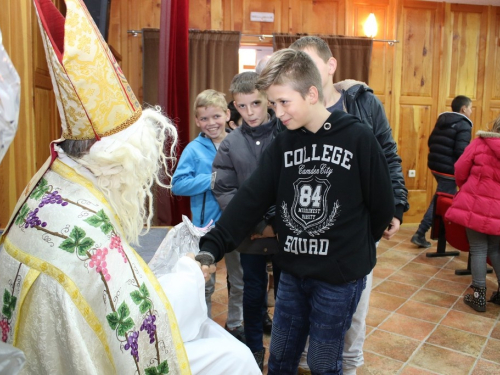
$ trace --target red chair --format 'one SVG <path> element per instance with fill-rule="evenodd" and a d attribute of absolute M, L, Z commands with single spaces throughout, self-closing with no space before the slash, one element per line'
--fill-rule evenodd
<path fill-rule="evenodd" d="M 454 196 L 446 193 L 438 192 L 434 202 L 434 207 L 433 224 L 431 230 L 431 239 L 438 240 L 437 252 L 433 253 L 428 253 L 425 255 L 429 257 L 446 256 L 459 256 L 459 251 L 445 251 L 447 242 L 455 248 L 461 251 L 468 252 L 470 248 L 465 227 L 444 219 L 445 214 L 449 207 L 451 206 Z M 470 254 L 469 252 L 468 265 L 466 269 L 459 270 L 455 270 L 455 275 L 470 275 Z M 492 269 L 488 267 L 487 272 L 491 273 Z"/>
<path fill-rule="evenodd" d="M 445 213 L 450 206 L 453 200 L 453 195 L 445 193 L 437 192 L 434 201 L 433 221 L 430 235 L 431 239 L 438 241 L 437 247 L 437 251 L 425 254 L 429 257 L 456 256 L 460 255 L 459 251 L 445 251 L 447 242 L 458 250 L 465 251 L 469 251 L 469 246 L 467 236 L 464 227 L 454 223 L 444 220 Z"/>

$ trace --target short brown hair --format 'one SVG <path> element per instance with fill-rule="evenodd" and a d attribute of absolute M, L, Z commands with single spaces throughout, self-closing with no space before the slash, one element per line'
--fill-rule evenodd
<path fill-rule="evenodd" d="M 208 89 L 201 92 L 196 98 L 194 105 L 194 114 L 197 119 L 197 109 L 203 107 L 205 108 L 210 106 L 217 107 L 221 109 L 225 112 L 227 111 L 227 103 L 225 98 L 225 94 L 212 89 Z"/>
<path fill-rule="evenodd" d="M 307 48 L 311 48 L 315 50 L 320 58 L 326 63 L 329 59 L 333 57 L 332 53 L 328 45 L 322 38 L 315 36 L 303 36 L 291 44 L 289 48 L 296 50 L 300 50 L 302 51 Z"/>
<path fill-rule="evenodd" d="M 304 99 L 307 95 L 311 86 L 315 86 L 318 91 L 320 101 L 323 101 L 322 83 L 319 71 L 313 60 L 303 51 L 291 49 L 282 49 L 273 54 L 261 74 L 256 85 L 257 89 L 261 91 L 267 90 L 272 85 L 283 85 L 288 84 L 296 91 L 300 93 Z"/>
<path fill-rule="evenodd" d="M 229 90 L 233 94 L 233 98 L 235 94 L 249 94 L 253 93 L 256 89 L 256 83 L 259 76 L 258 73 L 251 71 L 247 71 L 235 75 L 232 80 Z"/>

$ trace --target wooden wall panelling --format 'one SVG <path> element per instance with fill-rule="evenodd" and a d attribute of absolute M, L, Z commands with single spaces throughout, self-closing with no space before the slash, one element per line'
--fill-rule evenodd
<path fill-rule="evenodd" d="M 160 28 L 161 4 L 161 0 L 143 0 L 139 1 L 114 0 L 112 3 L 110 19 L 109 42 L 121 55 L 123 59 L 121 65 L 123 71 L 133 91 L 136 95 L 138 100 L 142 103 L 143 96 L 142 81 L 142 35 L 133 36 L 126 31 L 131 30 L 140 30 L 143 28 Z"/>
<path fill-rule="evenodd" d="M 486 60 L 484 100 L 483 121 L 482 125 L 483 129 L 490 129 L 494 120 L 500 115 L 500 7 L 489 7 L 489 26 L 487 54 Z"/>
<path fill-rule="evenodd" d="M 211 0 L 211 20 L 210 29 L 213 30 L 223 30 L 223 7 L 222 0 Z"/>
<path fill-rule="evenodd" d="M 2 31 L 3 45 L 21 79 L 21 95 L 18 128 L 16 135 L 0 165 L 0 228 L 4 228 L 8 221 L 20 194 L 29 181 L 35 171 L 35 146 L 33 100 L 33 70 L 31 54 L 32 44 L 32 37 L 31 26 L 34 15 L 32 1 L 28 0 L 2 2 L 2 10 L 0 14 L 0 26 Z"/>
<path fill-rule="evenodd" d="M 410 211 L 405 214 L 405 222 L 419 222 L 425 211 L 431 196 L 432 176 L 427 168 L 427 141 L 435 121 L 437 113 L 436 105 L 439 87 L 440 35 L 440 27 L 443 18 L 442 9 L 442 3 L 409 1 L 404 1 L 399 5 L 398 16 L 398 29 L 397 38 L 402 42 L 398 46 L 395 70 L 394 98 L 395 104 L 394 108 L 396 120 L 399 128 L 397 141 L 407 187 L 409 191 Z M 416 170 L 416 178 L 407 178 L 409 169 Z"/>
<path fill-rule="evenodd" d="M 211 30 L 211 0 L 189 0 L 189 28 L 201 30 Z M 234 2 L 231 0 L 226 0 L 226 4 L 228 2 Z"/>
<path fill-rule="evenodd" d="M 345 0 L 290 0 L 290 6 L 291 18 L 289 30 L 290 33 L 325 34 L 342 35 L 346 35 L 345 20 Z"/>
<path fill-rule="evenodd" d="M 243 6 L 242 11 L 242 28 L 241 30 L 243 34 L 271 34 L 276 31 L 281 29 L 282 3 L 280 0 L 243 0 L 242 3 Z M 274 13 L 274 22 L 259 22 L 251 21 L 250 14 L 252 12 L 265 12 Z"/>
<path fill-rule="evenodd" d="M 369 4 L 363 0 L 357 0 L 356 2 L 346 2 L 346 27 L 348 35 L 359 36 L 365 36 L 363 28 L 364 24 L 370 13 L 375 13 L 378 26 L 378 32 L 375 38 L 384 40 L 391 39 L 395 39 L 394 6 L 395 1 L 384 0 L 374 1 Z M 397 139 L 397 129 L 395 126 L 395 121 L 391 121 L 392 99 L 392 75 L 396 46 L 391 46 L 387 43 L 381 42 L 374 42 L 373 45 L 370 69 L 369 84 L 374 92 L 384 105 L 387 117 L 390 121 L 395 139 Z"/>
<path fill-rule="evenodd" d="M 465 95 L 473 99 L 473 112 L 471 118 L 474 124 L 474 132 L 482 128 L 483 100 L 485 77 L 486 45 L 488 30 L 488 7 L 482 6 L 447 4 L 445 17 L 450 19 L 450 29 L 444 29 L 444 50 L 448 51 L 449 57 L 443 60 L 445 63 L 444 70 L 449 72 L 449 82 L 443 82 L 442 89 L 440 93 L 441 98 L 446 98 L 446 107 L 441 110 L 451 110 L 451 101 L 458 95 Z"/>
<path fill-rule="evenodd" d="M 35 166 L 37 170 L 39 169 L 50 155 L 50 142 L 61 137 L 61 123 L 49 70 L 40 30 L 35 12 L 33 7 L 33 15 L 31 24 L 31 28 L 33 44 L 33 70 L 34 74 L 33 85 L 34 125 L 35 130 L 34 134 L 35 146 Z M 53 1 L 65 16 L 65 4 L 63 0 Z"/>

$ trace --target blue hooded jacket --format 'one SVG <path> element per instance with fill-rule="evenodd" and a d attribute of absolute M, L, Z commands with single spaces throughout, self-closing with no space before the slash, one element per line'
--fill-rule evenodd
<path fill-rule="evenodd" d="M 189 196 L 192 216 L 192 221 L 195 226 L 202 227 L 206 226 L 211 220 L 217 221 L 221 214 L 221 210 L 211 190 L 212 164 L 217 151 L 215 146 L 210 138 L 206 137 L 204 133 L 200 133 L 193 141 L 189 143 L 183 151 L 172 180 L 172 191 L 174 195 L 185 196 Z"/>

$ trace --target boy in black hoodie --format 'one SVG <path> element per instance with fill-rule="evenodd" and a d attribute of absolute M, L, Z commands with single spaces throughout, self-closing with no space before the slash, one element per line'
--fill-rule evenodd
<path fill-rule="evenodd" d="M 320 73 L 312 60 L 305 52 L 286 49 L 275 52 L 257 82 L 257 88 L 265 91 L 278 117 L 287 129 L 277 135 L 272 147 L 267 148 L 260 161 L 257 169 L 241 187 L 224 212 L 214 229 L 202 238 L 197 258 L 206 274 L 208 266 L 236 247 L 271 205 L 275 204 L 277 208 L 275 226 L 279 239 L 279 251 L 274 259 L 282 271 L 275 308 L 268 369 L 270 374 L 296 374 L 299 361 L 308 333 L 310 337 L 308 364 L 313 373 L 342 373 L 342 350 L 345 335 L 365 284 L 365 277 L 376 263 L 375 241 L 379 240 L 394 215 L 393 195 L 388 167 L 383 153 L 370 128 L 355 117 L 340 111 L 328 112 L 323 103 Z"/>

